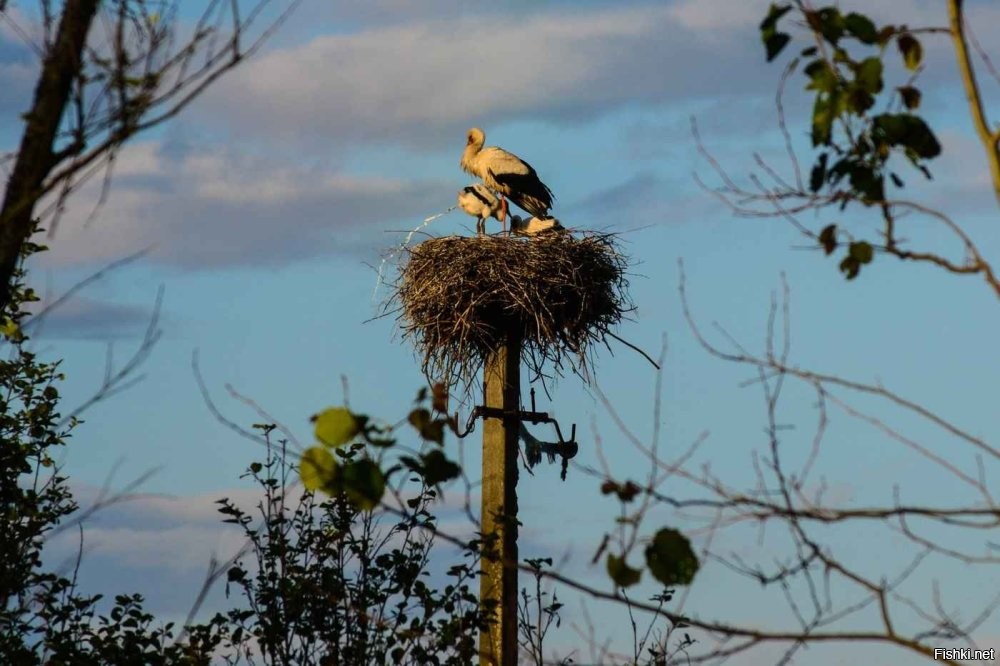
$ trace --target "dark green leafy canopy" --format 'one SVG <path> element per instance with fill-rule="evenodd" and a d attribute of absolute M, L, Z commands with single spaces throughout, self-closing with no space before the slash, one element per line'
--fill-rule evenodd
<path fill-rule="evenodd" d="M 894 156 L 903 157 L 927 178 L 932 178 L 926 162 L 940 155 L 943 148 L 925 120 L 915 113 L 921 107 L 921 92 L 915 83 L 923 62 L 923 45 L 906 25 L 878 25 L 869 17 L 856 11 L 843 15 L 835 5 L 816 9 L 802 3 L 771 5 L 760 26 L 769 62 L 788 43 L 787 34 L 778 31 L 779 20 L 792 10 L 811 32 L 810 44 L 801 49 L 806 90 L 812 92 L 811 138 L 813 146 L 819 149 L 809 172 L 808 191 L 788 193 L 805 198 L 817 209 L 835 205 L 843 210 L 852 203 L 870 207 L 887 205 L 887 182 L 899 189 L 906 186 L 892 162 Z M 865 241 L 850 242 L 838 266 L 848 280 L 854 279 L 874 258 L 876 246 Z M 910 75 L 901 85 L 887 88 L 885 58 L 891 56 L 893 41 Z M 829 256 L 839 247 L 837 227 L 831 223 L 815 234 L 819 247 Z M 789 67 L 798 67 L 797 58 Z"/>
<path fill-rule="evenodd" d="M 11 282 L 9 304 L 0 310 L 0 327 L 5 347 L 0 355 L 0 664 L 83 664 L 209 664 L 226 628 L 222 619 L 185 627 L 182 638 L 172 623 L 164 624 L 145 611 L 140 594 L 121 594 L 102 602 L 102 594 L 82 595 L 70 565 L 71 579 L 64 577 L 65 567 L 46 568 L 42 555 L 47 536 L 79 510 L 66 478 L 55 463 L 78 420 L 59 413 L 61 373 L 58 362 L 46 362 L 27 346 L 30 342 L 21 324 L 28 315 L 23 305 L 38 300 L 33 290 L 25 285 L 23 268 L 16 268 Z M 21 247 L 23 259 L 45 248 L 29 241 Z"/>

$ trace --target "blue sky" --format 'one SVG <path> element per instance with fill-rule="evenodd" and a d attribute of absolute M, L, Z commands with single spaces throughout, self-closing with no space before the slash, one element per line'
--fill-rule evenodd
<path fill-rule="evenodd" d="M 309 415 L 343 399 L 341 377 L 348 377 L 352 408 L 392 418 L 404 412 L 422 380 L 412 348 L 400 341 L 392 318 L 376 320 L 374 263 L 425 218 L 446 209 L 469 179 L 457 166 L 467 127 L 484 126 L 488 141 L 529 159 L 557 196 L 554 212 L 567 226 L 617 231 L 634 262 L 631 291 L 639 311 L 618 333 L 654 354 L 664 334 L 670 342 L 663 377 L 662 448 L 675 455 L 705 431 L 709 437 L 692 462 L 736 486 L 753 486 L 751 453 L 765 451 L 763 402 L 758 389 L 739 387 L 751 371 L 714 360 L 699 347 L 682 318 L 677 260 L 683 259 L 692 309 L 716 343 L 726 342 L 710 326 L 716 320 L 751 350 L 761 350 L 770 299 L 784 272 L 792 291 L 792 359 L 796 365 L 887 386 L 938 411 L 989 442 L 1000 439 L 994 415 L 998 315 L 995 297 L 980 281 L 880 258 L 852 283 L 781 220 L 736 219 L 691 176 L 717 183 L 691 138 L 690 117 L 696 116 L 707 148 L 746 183 L 755 150 L 787 172 L 773 101 L 781 67 L 765 63 L 756 28 L 767 3 L 730 0 L 643 2 L 315 2 L 307 0 L 270 44 L 166 127 L 123 150 L 108 202 L 91 226 L 82 227 L 98 190 L 79 192 L 47 253 L 34 266 L 36 278 L 59 292 L 106 263 L 152 244 L 150 255 L 92 286 L 52 319 L 38 346 L 65 360 L 67 405 L 83 401 L 101 380 L 107 343 L 123 359 L 138 342 L 159 286 L 164 284 L 163 335 L 136 387 L 89 411 L 66 453 L 65 467 L 84 496 L 120 460 L 120 481 L 160 467 L 144 489 L 162 495 L 99 515 L 90 523 L 87 584 L 146 593 L 152 608 L 168 616 L 184 614 L 212 550 L 224 556 L 238 543 L 214 519 L 213 499 L 247 492 L 238 475 L 261 451 L 217 423 L 203 403 L 190 366 L 197 349 L 206 382 L 226 415 L 246 425 L 261 418 L 225 394 L 227 382 L 309 442 Z M 989 257 L 1000 252 L 997 208 L 946 42 L 927 41 L 925 107 L 946 149 L 920 198 L 952 211 Z M 843 505 L 891 504 L 893 484 L 912 502 L 972 501 L 965 488 L 872 427 L 836 411 L 815 473 Z M 523 556 L 571 554 L 568 571 L 603 586 L 604 570 L 587 563 L 617 507 L 598 493 L 599 481 L 576 470 L 561 484 L 556 467 L 542 467 L 520 484 Z M 569 376 L 540 407 L 580 427 L 580 464 L 598 467 L 597 438 L 616 477 L 642 478 L 645 463 L 623 440 L 594 393 Z M 691 588 L 685 609 L 705 617 L 779 625 L 790 620 L 782 598 L 708 563 Z M 654 373 L 640 357 L 622 346 L 597 355 L 600 388 L 640 437 L 651 434 Z M 35 62 L 9 31 L 0 28 L 0 143 L 14 147 Z M 968 575 L 956 563 L 930 558 L 909 593 L 926 603 L 932 580 L 948 581 L 951 608 L 971 608 L 998 586 L 994 570 Z M 869 557 L 872 576 L 893 574 L 905 551 L 889 536 L 829 529 L 829 541 L 846 559 Z M 873 401 L 850 398 L 974 474 L 973 453 L 944 434 Z M 790 461 L 806 459 L 816 414 L 808 391 L 791 388 L 783 422 L 797 425 L 784 444 Z M 736 527 L 718 534 L 712 547 L 769 562 L 782 540 L 776 532 L 760 545 L 755 528 Z M 946 23 L 940 2 L 892 0 L 871 11 L 914 26 Z M 980 42 L 1000 58 L 1000 11 L 979 1 L 969 9 Z M 789 82 L 787 107 L 796 146 L 808 156 L 802 78 Z M 621 610 L 589 605 L 617 646 L 629 645 Z M 928 223 L 915 219 L 905 233 L 914 242 L 954 251 Z M 455 211 L 427 227 L 434 234 L 471 233 L 474 221 Z M 835 663 L 854 652 L 843 646 L 812 651 L 802 663 Z M 648 533 L 661 524 L 694 525 L 663 508 L 649 516 Z M 580 639 L 567 629 L 553 643 L 565 652 L 580 647 Z M 981 644 L 1000 646 L 995 619 L 981 629 Z M 580 620 L 579 601 L 568 594 L 567 623 Z M 829 216 L 829 221 L 873 226 L 873 218 Z M 475 436 L 464 443 L 473 475 L 477 464 Z M 983 77 L 988 99 L 1000 101 L 1000 86 Z M 770 651 L 736 663 L 770 663 Z M 986 461 L 993 488 L 997 465 Z"/>

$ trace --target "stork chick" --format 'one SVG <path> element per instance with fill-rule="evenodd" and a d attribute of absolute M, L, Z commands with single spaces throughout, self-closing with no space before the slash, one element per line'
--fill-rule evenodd
<path fill-rule="evenodd" d="M 537 217 L 532 217 L 528 219 L 524 219 L 514 214 L 511 218 L 511 231 L 515 234 L 525 236 L 533 236 L 541 234 L 561 232 L 566 230 L 556 218 L 550 217 L 541 219 Z"/>
<path fill-rule="evenodd" d="M 487 218 L 493 217 L 502 223 L 502 228 L 506 231 L 506 224 L 500 213 L 501 204 L 497 197 L 482 182 L 466 187 L 459 191 L 457 199 L 458 205 L 463 211 L 472 216 L 477 218 L 477 233 L 481 235 L 485 233 L 485 223 Z"/>

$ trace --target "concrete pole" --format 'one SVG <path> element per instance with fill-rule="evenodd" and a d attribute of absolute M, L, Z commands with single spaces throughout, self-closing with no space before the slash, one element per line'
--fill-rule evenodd
<path fill-rule="evenodd" d="M 505 417 L 489 416 L 484 417 L 483 435 L 482 530 L 484 537 L 484 553 L 481 561 L 480 604 L 494 604 L 491 617 L 494 621 L 489 630 L 482 632 L 480 639 L 480 666 L 517 666 L 517 565 L 518 559 L 517 536 L 517 506 L 516 487 L 518 476 L 517 461 L 518 457 L 520 365 L 521 338 L 512 325 L 508 330 L 505 344 L 487 359 L 484 372 L 485 407 L 503 411 Z"/>

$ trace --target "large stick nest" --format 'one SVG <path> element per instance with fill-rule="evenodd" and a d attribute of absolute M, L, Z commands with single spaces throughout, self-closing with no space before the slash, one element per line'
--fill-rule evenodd
<path fill-rule="evenodd" d="M 430 239 L 408 249 L 387 308 L 397 306 L 404 338 L 411 338 L 422 358 L 422 370 L 429 380 L 470 388 L 486 358 L 506 341 L 507 326 L 513 326 L 522 339 L 521 357 L 533 379 L 563 375 L 566 366 L 588 379 L 593 343 L 606 342 L 611 329 L 633 308 L 628 292 L 626 257 L 617 249 L 615 235 L 589 232 L 576 237 L 564 232 L 525 238 L 509 236 L 454 236 Z"/>

